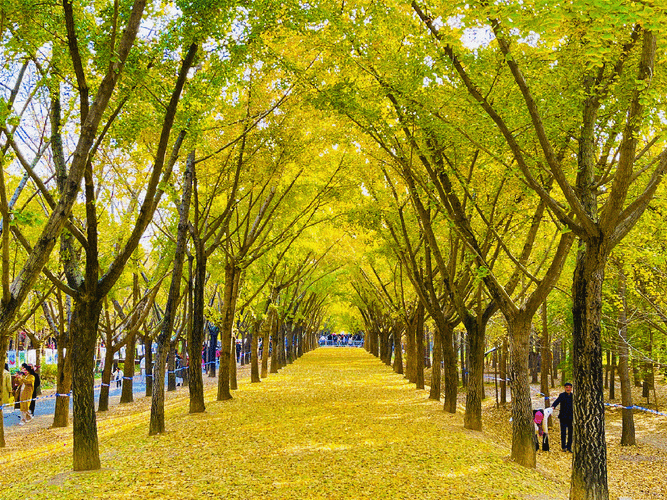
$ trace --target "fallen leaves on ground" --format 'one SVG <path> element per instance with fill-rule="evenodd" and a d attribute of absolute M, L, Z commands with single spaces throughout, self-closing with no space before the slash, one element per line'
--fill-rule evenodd
<path fill-rule="evenodd" d="M 628 498 L 635 500 L 661 500 L 667 498 L 667 422 L 667 417 L 639 411 L 634 412 L 637 446 L 621 446 L 622 415 L 621 410 L 607 407 L 605 416 L 608 468 L 608 484 L 611 499 Z M 558 419 L 554 417 L 550 433 L 550 452 L 538 451 L 537 468 L 544 476 L 553 480 L 563 482 L 567 492 L 569 488 L 572 462 L 572 454 L 560 452 L 560 432 Z M 495 408 L 495 397 L 484 400 L 483 424 L 486 436 L 510 450 L 512 434 L 510 406 Z M 659 401 L 664 402 L 667 398 L 664 384 L 657 387 Z M 641 405 L 641 387 L 633 395 L 634 401 Z M 534 403 L 535 408 L 542 407 L 543 403 L 536 397 Z M 493 387 L 487 387 L 487 395 L 492 395 Z M 536 385 L 533 392 L 537 394 L 540 386 Z M 552 390 L 552 397 L 559 392 Z M 617 394 L 621 391 L 617 386 Z M 618 399 L 613 403 L 621 403 Z"/>
<path fill-rule="evenodd" d="M 483 434 L 462 429 L 462 415 L 445 415 L 440 402 L 428 400 L 428 395 L 361 349 L 345 348 L 316 350 L 256 385 L 242 379 L 232 401 L 215 402 L 215 388 L 206 389 L 207 409 L 203 414 L 188 415 L 187 393 L 169 400 L 166 411 L 167 434 L 148 437 L 149 406 L 143 401 L 123 407 L 123 411 L 103 418 L 99 423 L 102 470 L 84 473 L 71 472 L 71 430 L 49 430 L 23 437 L 27 442 L 1 451 L 4 477 L 22 478 L 11 485 L 0 485 L 1 498 L 163 498 L 167 499 L 210 498 L 324 499 L 351 498 L 370 499 L 567 498 L 567 484 L 544 477 L 539 471 L 526 469 L 506 460 L 508 449 Z M 42 444 L 43 432 L 52 433 Z"/>

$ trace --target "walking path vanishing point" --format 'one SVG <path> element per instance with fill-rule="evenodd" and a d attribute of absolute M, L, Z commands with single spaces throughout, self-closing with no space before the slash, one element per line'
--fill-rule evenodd
<path fill-rule="evenodd" d="M 173 396 L 166 402 L 166 434 L 147 437 L 150 403 L 145 400 L 121 407 L 98 423 L 102 470 L 84 473 L 71 473 L 71 429 L 52 429 L 35 436 L 23 435 L 19 443 L 8 440 L 8 448 L 0 451 L 0 465 L 6 477 L 22 477 L 20 483 L 0 485 L 0 498 L 207 498 L 269 498 L 276 499 L 345 498 L 450 499 L 473 498 L 566 498 L 567 486 L 548 481 L 538 473 L 507 461 L 508 450 L 491 442 L 482 434 L 462 429 L 462 415 L 445 415 L 439 402 L 427 400 L 427 391 L 418 391 L 401 376 L 361 349 L 317 349 L 257 385 L 242 379 L 232 401 L 215 402 L 216 388 L 206 388 L 206 413 L 189 415 L 187 392 Z"/>

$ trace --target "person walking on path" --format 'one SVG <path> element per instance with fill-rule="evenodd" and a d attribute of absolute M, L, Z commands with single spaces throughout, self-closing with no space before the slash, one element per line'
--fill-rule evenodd
<path fill-rule="evenodd" d="M 5 363 L 4 368 L 2 375 L 0 391 L 1 391 L 0 398 L 0 404 L 4 405 L 8 404 L 10 395 L 12 394 L 12 389 L 11 376 L 8 365 L 9 364 Z"/>
<path fill-rule="evenodd" d="M 558 397 L 553 403 L 552 408 L 556 408 L 560 404 L 559 420 L 560 422 L 561 438 L 561 447 L 563 452 L 571 452 L 573 429 L 573 403 L 572 384 L 568 382 L 564 384 L 565 392 L 560 393 Z"/>
<path fill-rule="evenodd" d="M 30 405 L 34 388 L 35 376 L 31 373 L 31 369 L 25 362 L 22 366 L 21 375 L 16 379 L 20 387 L 18 391 L 20 404 L 21 418 L 19 425 L 23 425 L 34 418 L 30 415 Z"/>

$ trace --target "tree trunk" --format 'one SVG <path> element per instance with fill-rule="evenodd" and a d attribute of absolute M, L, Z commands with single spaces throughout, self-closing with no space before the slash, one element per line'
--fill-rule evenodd
<path fill-rule="evenodd" d="M 187 365 L 188 353 L 188 348 L 189 342 L 182 338 L 180 350 L 182 358 L 180 363 L 179 372 L 183 387 L 189 387 L 189 372 L 188 374 L 189 366 Z M 191 322 L 189 322 L 188 330 L 186 335 L 190 342 L 192 341 L 192 333 Z M 190 309 L 192 311 L 192 304 Z"/>
<path fill-rule="evenodd" d="M 573 460 L 570 496 L 571 500 L 588 499 L 608 499 L 607 468 L 607 452 L 605 438 L 601 333 L 602 289 L 606 259 L 602 241 L 591 238 L 589 242 L 580 242 L 573 280 L 573 383 L 574 387 L 573 410 Z"/>
<path fill-rule="evenodd" d="M 650 402 L 650 391 L 654 389 L 654 369 L 653 364 L 650 360 L 653 356 L 653 331 L 649 329 L 649 340 L 646 344 L 646 350 L 647 356 L 643 363 L 643 376 L 642 397 L 646 399 L 647 406 Z"/>
<path fill-rule="evenodd" d="M 415 342 L 416 334 L 416 326 L 417 322 L 416 317 L 417 317 L 416 312 L 409 320 L 408 324 L 406 326 L 407 358 L 405 378 L 407 378 L 409 382 L 416 383 L 416 340 Z"/>
<path fill-rule="evenodd" d="M 56 391 L 57 393 L 55 404 L 53 427 L 67 427 L 69 424 L 69 414 L 70 398 L 69 394 L 72 386 L 72 356 L 71 335 L 59 335 L 60 340 L 67 339 L 65 346 L 59 342 L 57 346 L 58 352 L 57 377 Z"/>
<path fill-rule="evenodd" d="M 221 340 L 220 369 L 219 371 L 217 401 L 222 401 L 232 399 L 230 388 L 230 362 L 232 354 L 231 350 L 232 330 L 236 303 L 235 288 L 240 276 L 240 271 L 233 260 L 229 260 L 225 267 L 225 280 L 222 317 Z"/>
<path fill-rule="evenodd" d="M 415 336 L 416 364 L 415 363 L 416 375 L 416 389 L 424 389 L 425 384 L 424 383 L 424 317 L 425 313 L 424 306 L 420 303 L 417 308 L 417 316 Z"/>
<path fill-rule="evenodd" d="M 270 323 L 269 328 L 269 332 L 271 352 L 270 354 L 271 358 L 271 362 L 270 373 L 278 373 L 279 367 L 279 361 L 278 346 L 279 338 L 277 325 L 277 321 L 275 320 Z M 268 354 L 269 344 L 265 348 L 266 353 Z"/>
<path fill-rule="evenodd" d="M 268 368 L 270 336 L 271 334 L 272 324 L 274 320 L 274 310 L 270 308 L 267 317 L 263 323 L 261 328 L 262 334 L 262 346 L 261 353 L 262 365 L 260 378 L 266 378 L 268 375 Z"/>
<path fill-rule="evenodd" d="M 461 373 L 462 387 L 467 387 L 468 383 L 468 365 L 466 361 L 467 359 L 466 353 L 468 341 L 468 335 L 461 332 L 460 337 L 460 341 L 459 345 L 460 349 L 460 355 Z"/>
<path fill-rule="evenodd" d="M 149 426 L 149 435 L 164 433 L 165 429 L 164 416 L 164 407 L 165 391 L 164 384 L 166 359 L 168 352 L 168 346 L 161 335 L 158 337 L 156 357 L 153 373 L 153 387 L 151 405 L 151 414 Z"/>
<path fill-rule="evenodd" d="M 136 334 L 136 325 L 131 325 L 132 330 L 127 339 L 126 348 L 126 354 L 124 368 L 124 377 L 122 385 L 122 390 L 120 399 L 120 403 L 129 403 L 134 401 L 133 394 L 133 380 L 135 372 Z M 139 276 L 137 272 L 133 272 L 133 303 L 136 308 L 139 301 Z"/>
<path fill-rule="evenodd" d="M 112 335 L 107 335 L 107 345 L 105 353 L 105 358 L 104 367 L 101 376 L 101 384 L 98 405 L 98 412 L 104 412 L 109 410 L 109 394 L 112 382 L 111 379 L 112 369 L 114 361 L 114 351 L 112 348 Z"/>
<path fill-rule="evenodd" d="M 468 382 L 466 398 L 466 408 L 464 416 L 464 427 L 468 429 L 482 431 L 482 413 L 483 381 L 484 343 L 485 332 L 485 328 L 476 317 L 469 315 L 464 320 L 464 324 L 468 335 Z"/>
<path fill-rule="evenodd" d="M 206 359 L 207 364 L 205 368 L 209 378 L 214 378 L 217 376 L 216 363 L 217 356 L 216 358 L 218 338 L 219 329 L 215 325 L 210 325 L 209 330 L 209 336 L 208 355 Z"/>
<path fill-rule="evenodd" d="M 153 381 L 152 337 L 151 339 L 147 334 L 144 338 L 144 352 L 145 360 L 144 364 L 145 368 L 146 397 L 152 397 Z"/>
<path fill-rule="evenodd" d="M 122 383 L 122 390 L 121 392 L 120 403 L 129 403 L 134 401 L 133 396 L 133 379 L 135 371 L 135 355 L 136 333 L 132 333 L 127 340 L 126 349 L 125 347 L 126 353 L 123 372 L 124 375 Z"/>
<path fill-rule="evenodd" d="M 74 471 L 95 470 L 100 469 L 99 448 L 95 413 L 94 408 L 94 362 L 99 316 L 102 309 L 102 300 L 93 300 L 84 302 L 81 298 L 75 300 L 72 326 L 73 343 L 72 347 L 73 395 L 73 467 Z"/>
<path fill-rule="evenodd" d="M 175 357 L 176 353 L 175 346 L 175 342 L 169 342 L 167 362 L 167 392 L 171 392 L 176 390 L 176 374 Z"/>
<path fill-rule="evenodd" d="M 520 314 L 513 317 L 507 318 L 510 335 L 510 376 L 512 396 L 512 449 L 511 456 L 514 461 L 523 466 L 532 468 L 536 468 L 536 455 L 534 443 L 534 429 L 529 379 L 529 365 L 531 321 Z"/>
<path fill-rule="evenodd" d="M 530 384 L 538 384 L 539 382 L 538 378 L 539 372 L 539 357 L 536 346 L 533 343 L 529 352 L 529 362 L 531 381 L 530 379 Z"/>
<path fill-rule="evenodd" d="M 640 371 L 638 365 L 638 361 L 633 355 L 632 360 L 632 369 L 633 373 L 634 387 L 638 387 L 636 388 L 642 387 L 642 379 Z"/>
<path fill-rule="evenodd" d="M 277 329 L 278 327 L 278 344 L 277 348 L 278 350 L 278 354 L 279 368 L 283 368 L 287 365 L 286 361 L 285 336 L 286 332 L 285 327 L 282 320 L 279 319 Z"/>
<path fill-rule="evenodd" d="M 606 349 L 606 364 L 604 368 L 604 388 L 607 389 L 609 388 L 609 372 L 611 364 L 611 353 L 610 349 Z"/>
<path fill-rule="evenodd" d="M 443 333 L 437 328 L 433 335 L 433 358 L 431 374 L 431 381 L 429 399 L 440 401 L 441 392 L 441 380 L 442 370 L 441 366 L 442 348 L 442 344 L 441 340 Z"/>
<path fill-rule="evenodd" d="M 231 340 L 230 365 L 229 372 L 229 380 L 230 390 L 238 390 L 237 375 L 237 362 L 238 364 L 236 345 L 236 337 L 232 335 Z M 242 354 L 242 346 L 239 352 Z"/>
<path fill-rule="evenodd" d="M 500 365 L 500 392 L 501 390 L 500 399 L 500 404 L 504 406 L 507 404 L 507 369 L 508 347 L 508 340 L 506 335 L 502 342 L 502 347 Z"/>
<path fill-rule="evenodd" d="M 431 340 L 432 336 L 430 332 L 428 326 L 426 329 L 425 343 L 425 347 L 424 358 L 425 368 L 432 368 L 431 353 Z M 435 340 L 432 341 L 435 343 Z"/>
<path fill-rule="evenodd" d="M 632 406 L 633 406 L 632 390 L 629 367 L 629 347 L 627 341 L 627 327 L 628 323 L 627 316 L 626 278 L 622 270 L 622 266 L 619 265 L 619 295 L 622 305 L 619 312 L 618 325 L 618 329 L 620 340 L 618 348 L 619 358 L 618 369 L 621 393 L 622 415 L 622 425 L 621 446 L 632 446 L 636 445 L 634 419 Z"/>
<path fill-rule="evenodd" d="M 293 363 L 294 359 L 293 352 L 293 325 L 291 321 L 287 326 L 285 333 L 287 342 L 286 349 L 286 363 L 289 364 Z"/>
<path fill-rule="evenodd" d="M 165 432 L 164 413 L 164 379 L 165 359 L 170 343 L 176 309 L 180 292 L 183 264 L 187 239 L 189 209 L 193 183 L 192 181 L 195 151 L 189 153 L 184 174 L 182 203 L 179 207 L 179 218 L 176 247 L 174 258 L 174 267 L 161 330 L 157 340 L 157 351 L 155 369 L 153 375 L 153 388 L 151 404 L 151 412 L 149 426 L 149 436 Z M 195 358 L 191 358 L 190 364 L 198 364 L 200 353 Z M 146 362 L 146 369 L 149 370 L 149 366 Z"/>
<path fill-rule="evenodd" d="M 457 361 L 456 354 L 453 343 L 454 333 L 453 331 L 454 325 L 448 321 L 444 326 L 442 342 L 442 347 L 444 366 L 444 380 L 445 392 L 444 411 L 451 413 L 456 413 L 458 385 Z"/>
<path fill-rule="evenodd" d="M 205 412 L 204 391 L 201 358 L 205 323 L 204 314 L 205 303 L 204 298 L 204 292 L 206 280 L 207 258 L 205 246 L 198 236 L 195 240 L 195 263 L 194 282 L 192 302 L 192 328 L 188 342 L 189 363 L 188 368 L 189 414 Z M 215 363 L 208 366 L 213 368 L 213 374 L 215 374 Z"/>
<path fill-rule="evenodd" d="M 371 333 L 371 354 L 376 357 L 380 358 L 380 344 L 379 340 L 380 334 L 379 329 L 376 324 Z M 423 365 L 423 348 L 421 352 L 422 360 L 422 367 Z M 423 338 L 423 331 L 422 333 L 422 340 Z M 423 345 L 423 339 L 422 342 Z"/>
<path fill-rule="evenodd" d="M 403 361 L 402 350 L 402 326 L 397 322 L 394 326 L 393 336 L 394 342 L 394 356 L 393 369 L 395 373 L 400 374 L 404 373 Z"/>
<path fill-rule="evenodd" d="M 262 380 L 260 378 L 259 367 L 258 351 L 259 343 L 259 339 L 262 322 L 261 320 L 257 320 L 254 322 L 253 333 L 251 339 L 251 383 L 258 383 Z"/>

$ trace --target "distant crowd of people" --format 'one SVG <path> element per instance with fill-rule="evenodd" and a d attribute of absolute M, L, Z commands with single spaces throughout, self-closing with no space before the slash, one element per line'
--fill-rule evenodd
<path fill-rule="evenodd" d="M 328 345 L 329 346 L 359 346 L 363 345 L 363 336 L 360 334 L 326 334 L 328 335 L 322 334 L 319 340 L 319 345 L 322 346 Z"/>

